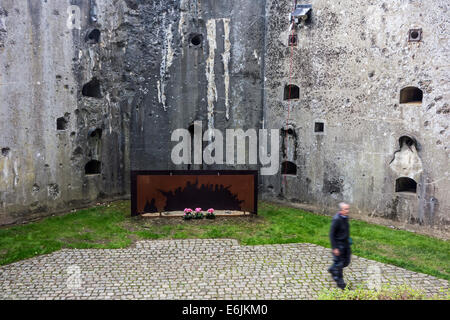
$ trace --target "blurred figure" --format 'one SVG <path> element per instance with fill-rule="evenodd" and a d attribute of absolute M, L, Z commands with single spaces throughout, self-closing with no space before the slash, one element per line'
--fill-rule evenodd
<path fill-rule="evenodd" d="M 347 203 L 341 202 L 339 205 L 340 211 L 333 217 L 329 235 L 332 249 L 333 259 L 333 263 L 328 270 L 331 274 L 336 282 L 339 288 L 344 289 L 346 285 L 343 278 L 343 268 L 347 267 L 350 263 L 351 257 L 351 250 L 350 248 L 351 242 L 348 218 L 349 206 Z"/>

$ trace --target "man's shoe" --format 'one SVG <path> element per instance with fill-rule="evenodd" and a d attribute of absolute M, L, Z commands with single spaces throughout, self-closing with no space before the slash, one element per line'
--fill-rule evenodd
<path fill-rule="evenodd" d="M 344 290 L 346 287 L 346 285 L 344 281 L 342 280 L 344 279 L 341 279 L 337 280 L 337 285 L 340 289 Z"/>

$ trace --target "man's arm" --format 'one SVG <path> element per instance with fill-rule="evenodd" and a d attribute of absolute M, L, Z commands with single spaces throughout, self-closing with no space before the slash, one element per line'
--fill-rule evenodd
<path fill-rule="evenodd" d="M 335 235 L 338 229 L 338 219 L 333 219 L 331 224 L 330 231 L 329 235 L 332 249 L 333 249 L 337 248 L 337 244 L 336 240 Z"/>

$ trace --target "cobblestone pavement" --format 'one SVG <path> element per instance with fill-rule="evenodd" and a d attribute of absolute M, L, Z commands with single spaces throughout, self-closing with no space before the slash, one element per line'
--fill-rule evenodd
<path fill-rule="evenodd" d="M 315 245 L 302 243 L 296 244 L 245 246 L 239 245 L 236 240 L 183 240 L 141 241 L 126 249 L 65 249 L 51 254 L 17 262 L 0 268 L 0 299 L 215 299 L 315 299 L 322 289 L 336 287 L 327 270 L 331 260 L 330 249 Z M 352 263 L 344 272 L 345 280 L 357 284 L 373 279 L 372 283 L 376 283 L 376 275 L 381 273 L 381 283 L 404 284 L 424 290 L 431 294 L 439 293 L 439 288 L 449 289 L 448 281 L 358 257 L 352 256 Z"/>

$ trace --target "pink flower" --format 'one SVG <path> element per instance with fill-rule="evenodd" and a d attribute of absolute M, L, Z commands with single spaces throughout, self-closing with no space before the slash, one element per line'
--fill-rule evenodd
<path fill-rule="evenodd" d="M 209 208 L 211 209 L 208 209 L 208 213 L 214 213 L 214 209 L 213 208 Z"/>
<path fill-rule="evenodd" d="M 200 208 L 196 208 L 195 210 L 196 212 L 200 212 L 203 210 Z"/>
<path fill-rule="evenodd" d="M 186 214 L 189 213 L 193 212 L 191 211 L 193 210 L 189 208 L 185 208 L 184 211 Z"/>

